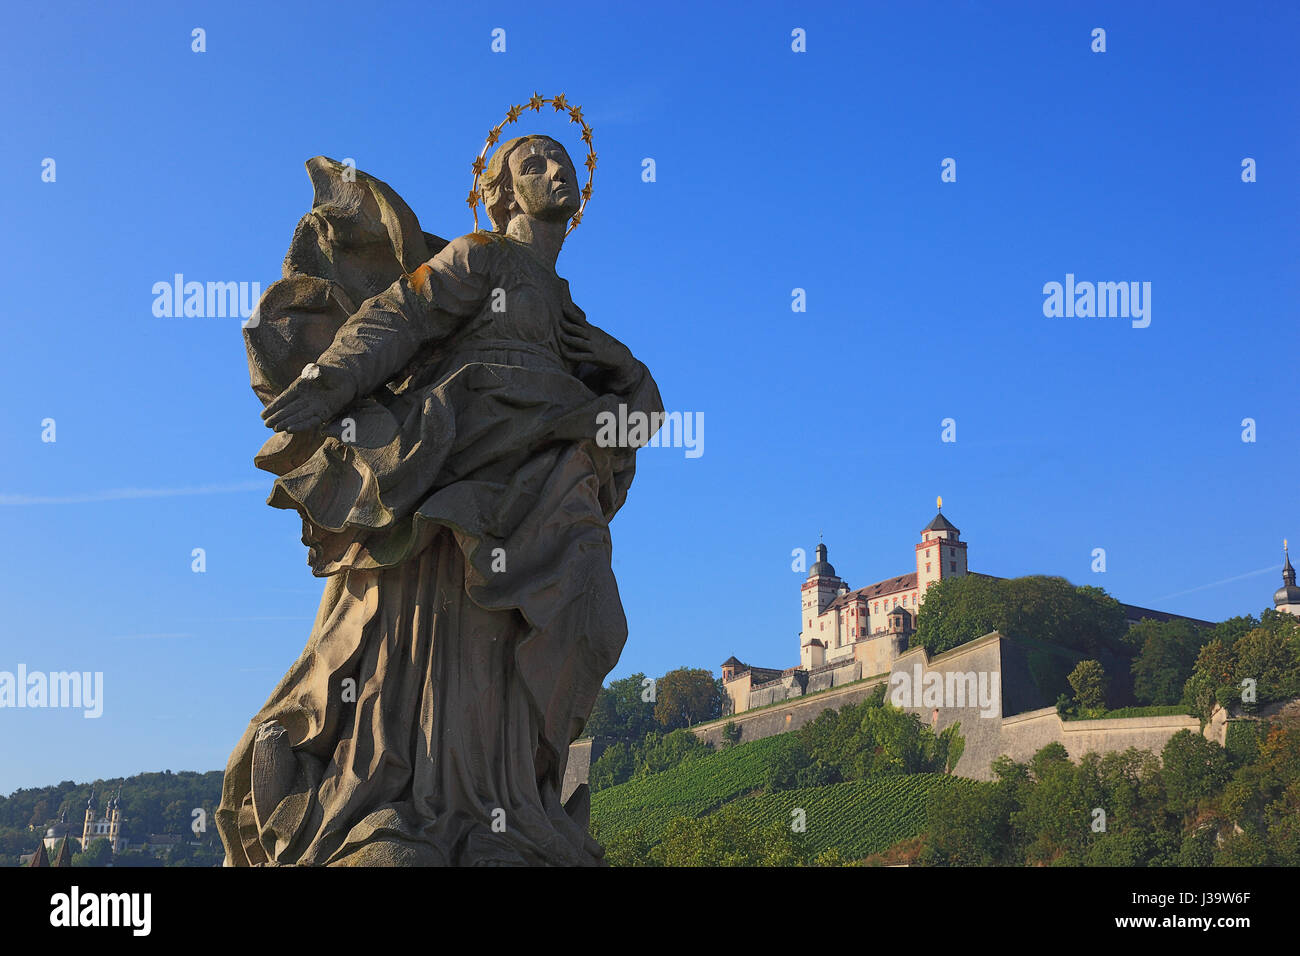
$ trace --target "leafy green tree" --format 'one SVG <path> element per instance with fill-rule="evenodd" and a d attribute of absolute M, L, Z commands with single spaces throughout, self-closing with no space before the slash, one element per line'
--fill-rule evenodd
<path fill-rule="evenodd" d="M 640 748 L 639 762 L 633 776 L 642 777 L 670 770 L 687 760 L 694 759 L 712 752 L 712 748 L 688 730 L 680 729 L 664 735 L 653 733 L 647 735 Z"/>
<path fill-rule="evenodd" d="M 668 825 L 663 840 L 649 852 L 650 861 L 659 866 L 721 867 L 752 866 L 784 867 L 806 865 L 809 861 L 809 851 L 785 823 L 775 822 L 765 827 L 756 827 L 746 818 L 742 809 L 734 804 L 729 804 L 718 811 L 699 818 L 678 818 Z"/>
<path fill-rule="evenodd" d="M 592 712 L 584 729 L 584 735 L 610 740 L 633 741 L 642 739 L 647 733 L 659 728 L 654 715 L 655 706 L 644 673 L 638 673 L 611 682 L 598 693 Z"/>
<path fill-rule="evenodd" d="M 1220 792 L 1232 776 L 1228 753 L 1218 744 L 1188 730 L 1182 730 L 1171 737 L 1162 751 L 1163 776 L 1167 797 L 1167 806 L 1173 813 L 1186 814 L 1195 811 L 1200 802 Z"/>
<path fill-rule="evenodd" d="M 1015 791 L 1014 784 L 1004 782 L 994 785 L 987 785 L 969 789 L 951 787 L 940 790 L 932 798 L 927 810 L 927 825 L 917 862 L 933 866 L 990 866 L 1013 862 L 1015 844 L 1010 817 L 1016 806 L 1013 797 Z"/>
<path fill-rule="evenodd" d="M 637 767 L 637 757 L 634 751 L 639 746 L 638 742 L 630 744 L 620 741 L 615 741 L 607 746 L 603 752 L 590 768 L 588 774 L 588 784 L 592 793 L 627 782 L 631 778 Z"/>
<path fill-rule="evenodd" d="M 89 846 L 84 852 L 74 853 L 71 858 L 71 864 L 75 867 L 105 867 L 112 859 L 112 846 L 109 840 L 104 837 L 93 839 Z"/>
<path fill-rule="evenodd" d="M 1127 629 L 1123 608 L 1103 590 L 1092 586 L 1076 587 L 1060 577 L 1033 576 L 1011 579 L 994 579 L 973 574 L 941 580 L 930 586 L 917 620 L 917 630 L 911 643 L 924 646 L 933 655 L 997 630 L 1005 636 L 1042 640 L 1094 656 L 1106 651 L 1128 654 L 1123 638 Z"/>
<path fill-rule="evenodd" d="M 1075 700 L 1080 707 L 1086 709 L 1104 709 L 1106 701 L 1106 675 L 1101 664 L 1094 660 L 1083 660 L 1078 663 L 1067 679 L 1074 692 Z"/>
<path fill-rule="evenodd" d="M 1232 649 L 1236 659 L 1235 677 L 1238 687 L 1245 678 L 1255 681 L 1257 702 L 1273 701 L 1300 695 L 1300 621 L 1291 615 L 1274 614 L 1263 617 L 1262 624 L 1237 640 Z"/>
<path fill-rule="evenodd" d="M 667 673 L 656 682 L 654 716 L 659 726 L 665 730 L 673 730 L 721 717 L 725 695 L 718 680 L 706 669 L 695 669 L 682 667 Z"/>
<path fill-rule="evenodd" d="M 1130 629 L 1129 640 L 1140 642 L 1140 652 L 1132 664 L 1134 694 L 1140 702 L 1153 705 L 1173 705 L 1181 700 L 1184 686 L 1192 674 L 1201 647 L 1207 635 L 1184 618 L 1162 621 L 1143 619 Z"/>
<path fill-rule="evenodd" d="M 1230 646 L 1218 638 L 1214 638 L 1201 647 L 1192 673 L 1184 687 L 1183 702 L 1190 712 L 1208 721 L 1216 704 L 1220 700 L 1230 701 L 1234 693 L 1239 697 L 1239 688 L 1233 688 L 1236 660 Z"/>

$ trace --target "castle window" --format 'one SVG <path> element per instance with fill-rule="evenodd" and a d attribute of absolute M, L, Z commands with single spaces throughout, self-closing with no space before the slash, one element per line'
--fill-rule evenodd
<path fill-rule="evenodd" d="M 956 570 L 956 562 L 954 561 L 950 561 L 950 571 L 955 572 Z"/>
<path fill-rule="evenodd" d="M 927 562 L 926 567 L 926 572 L 927 574 L 931 572 L 931 564 Z"/>

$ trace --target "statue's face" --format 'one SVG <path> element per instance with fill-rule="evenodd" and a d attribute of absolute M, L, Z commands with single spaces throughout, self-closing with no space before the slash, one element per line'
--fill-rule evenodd
<path fill-rule="evenodd" d="M 576 171 L 566 151 L 555 140 L 537 139 L 520 144 L 510 155 L 509 160 L 515 201 L 522 212 L 534 218 L 545 221 L 564 221 L 579 210 L 581 200 Z"/>

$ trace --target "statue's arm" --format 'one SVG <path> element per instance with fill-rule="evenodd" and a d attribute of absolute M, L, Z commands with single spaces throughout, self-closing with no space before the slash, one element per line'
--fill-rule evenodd
<path fill-rule="evenodd" d="M 487 263 L 479 247 L 459 238 L 409 275 L 403 275 L 383 292 L 365 301 L 337 332 L 331 344 L 305 373 L 267 406 L 262 415 L 267 425 L 278 431 L 305 431 L 332 419 L 356 398 L 366 396 L 396 376 L 424 346 L 452 336 L 464 322 L 479 312 L 490 291 Z"/>

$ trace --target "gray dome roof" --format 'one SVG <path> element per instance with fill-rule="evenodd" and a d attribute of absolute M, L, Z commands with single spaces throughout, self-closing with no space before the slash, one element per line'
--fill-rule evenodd
<path fill-rule="evenodd" d="M 811 578 L 817 576 L 826 576 L 835 577 L 836 573 L 834 568 L 827 559 L 827 550 L 824 544 L 819 544 L 816 549 L 816 553 L 817 561 L 809 568 L 808 577 Z"/>

